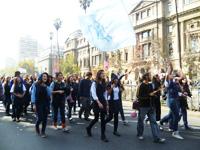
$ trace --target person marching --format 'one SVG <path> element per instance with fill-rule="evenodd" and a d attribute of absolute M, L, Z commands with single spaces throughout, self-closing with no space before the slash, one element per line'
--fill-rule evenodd
<path fill-rule="evenodd" d="M 105 142 L 108 142 L 108 139 L 106 138 L 105 131 L 105 116 L 108 109 L 107 98 L 106 92 L 106 88 L 105 75 L 104 70 L 99 70 L 97 73 L 96 77 L 96 81 L 92 83 L 91 89 L 91 93 L 93 101 L 94 105 L 93 103 L 94 118 L 86 128 L 87 134 L 90 138 L 92 135 L 91 130 L 94 125 L 98 122 L 99 116 L 101 117 L 101 140 Z"/>
<path fill-rule="evenodd" d="M 11 77 L 6 77 L 6 79 L 3 85 L 4 92 L 5 102 L 6 115 L 9 116 L 11 116 L 10 111 L 10 106 L 12 103 L 11 99 L 11 95 L 10 91 L 11 89 L 10 83 Z"/>
<path fill-rule="evenodd" d="M 34 85 L 33 83 L 32 89 L 31 100 L 33 104 L 34 111 L 36 112 L 37 119 L 35 127 L 36 131 L 37 134 L 44 138 L 48 137 L 47 136 L 45 132 L 47 123 L 47 119 L 50 107 L 50 89 L 47 85 L 48 79 L 48 74 L 45 72 L 46 73 L 42 73 L 38 79 L 38 80 Z M 42 130 L 40 130 L 40 127 L 39 127 L 42 122 Z"/>
<path fill-rule="evenodd" d="M 118 116 L 120 108 L 120 102 L 122 97 L 122 93 L 123 89 L 119 81 L 118 82 L 118 78 L 117 76 L 113 76 L 111 83 L 112 84 L 108 86 L 109 90 L 110 98 L 108 102 L 109 102 L 109 113 L 108 117 L 105 122 L 107 123 L 113 119 L 113 115 L 114 117 L 114 129 L 113 134 L 116 136 L 120 136 L 120 135 L 117 130 L 118 128 Z"/>
<path fill-rule="evenodd" d="M 56 73 L 56 77 L 57 81 L 52 82 L 50 88 L 51 86 L 52 96 L 52 104 L 54 115 L 53 114 L 54 118 L 53 116 L 54 124 L 54 128 L 57 129 L 58 129 L 57 126 L 58 114 L 58 110 L 60 110 L 61 121 L 62 123 L 62 128 L 64 132 L 68 132 L 69 130 L 69 128 L 66 128 L 65 113 L 65 106 L 66 88 L 65 83 L 61 80 L 63 80 L 63 74 L 61 72 L 57 72 L 59 73 Z"/>
<path fill-rule="evenodd" d="M 24 84 L 26 88 L 26 92 L 24 96 L 24 103 L 23 110 L 25 115 L 27 115 L 27 109 L 30 104 L 31 99 L 31 95 L 29 91 L 31 86 L 32 86 L 32 84 L 31 80 L 30 80 L 28 75 L 27 75 L 24 80 Z"/>
<path fill-rule="evenodd" d="M 150 122 L 151 128 L 152 133 L 154 142 L 157 143 L 164 143 L 166 139 L 160 138 L 159 131 L 160 131 L 158 125 L 156 121 L 156 114 L 154 98 L 152 97 L 156 94 L 153 92 L 153 88 L 152 85 L 148 82 L 150 82 L 150 75 L 149 73 L 145 73 L 142 78 L 143 80 L 143 81 L 139 86 L 137 93 L 137 97 L 139 101 L 139 110 L 137 128 L 137 135 L 139 140 L 143 140 L 144 139 L 143 135 L 144 127 L 144 121 L 146 114 L 148 117 Z"/>
<path fill-rule="evenodd" d="M 20 122 L 20 118 L 21 114 L 23 111 L 23 101 L 24 103 L 23 99 L 26 91 L 26 89 L 24 85 L 21 81 L 20 77 L 16 77 L 14 80 L 14 82 L 11 88 L 10 92 L 13 96 L 13 112 L 12 117 L 14 122 L 15 121 Z"/>
<path fill-rule="evenodd" d="M 75 90 L 75 85 L 73 81 L 74 81 L 73 76 L 69 76 L 67 79 L 67 81 L 66 85 L 67 89 L 70 89 L 70 91 L 69 95 L 67 95 L 66 99 L 68 103 L 68 116 L 67 114 L 69 121 L 72 121 L 73 120 L 72 115 L 72 109 L 75 104 L 75 100 L 77 96 L 77 92 Z"/>
<path fill-rule="evenodd" d="M 90 90 L 92 82 L 91 80 L 92 74 L 93 73 L 89 72 L 86 75 L 86 79 L 82 79 L 80 82 L 79 87 L 79 92 L 81 107 L 79 113 L 79 117 L 81 120 L 83 111 L 84 113 L 84 117 L 86 118 L 83 118 L 87 121 L 89 121 L 89 119 L 90 107 L 91 100 L 90 99 Z"/>

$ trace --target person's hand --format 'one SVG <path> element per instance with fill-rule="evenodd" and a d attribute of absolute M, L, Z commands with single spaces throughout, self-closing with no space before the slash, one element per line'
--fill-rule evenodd
<path fill-rule="evenodd" d="M 103 109 L 103 105 L 99 102 L 98 101 L 98 105 L 100 109 Z"/>
<path fill-rule="evenodd" d="M 153 96 L 156 94 L 153 92 L 148 95 Z"/>
<path fill-rule="evenodd" d="M 106 109 L 108 113 L 109 111 L 109 105 L 107 103 Z"/>
<path fill-rule="evenodd" d="M 36 105 L 34 103 L 33 107 L 33 111 L 36 112 Z"/>
<path fill-rule="evenodd" d="M 64 92 L 65 91 L 61 90 L 60 89 L 59 94 L 63 94 Z"/>

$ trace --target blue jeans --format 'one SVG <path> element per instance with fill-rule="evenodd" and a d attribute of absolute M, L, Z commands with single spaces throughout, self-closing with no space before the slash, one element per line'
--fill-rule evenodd
<path fill-rule="evenodd" d="M 137 136 L 141 136 L 143 135 L 144 127 L 144 121 L 146 114 L 148 117 L 150 122 L 152 134 L 155 141 L 156 140 L 160 138 L 160 135 L 159 128 L 156 121 L 156 113 L 154 108 L 148 107 L 140 107 L 139 110 L 138 118 L 137 131 Z"/>
<path fill-rule="evenodd" d="M 173 130 L 173 131 L 177 131 L 178 129 L 179 115 L 179 108 L 178 101 L 176 99 L 170 98 L 169 103 L 170 112 L 169 117 L 170 118 L 169 121 L 169 128 Z"/>

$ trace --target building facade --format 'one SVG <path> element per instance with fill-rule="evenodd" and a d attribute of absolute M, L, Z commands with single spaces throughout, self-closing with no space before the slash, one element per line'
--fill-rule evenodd
<path fill-rule="evenodd" d="M 61 60 L 63 57 L 63 48 L 60 48 L 60 55 L 58 55 L 58 52 L 56 46 L 52 46 L 52 50 L 50 47 L 50 49 L 42 50 L 39 54 L 38 60 L 37 63 L 37 69 L 39 73 L 46 72 L 51 75 L 54 76 L 55 76 L 56 71 L 57 72 L 59 72 L 60 66 L 59 64 Z"/>
<path fill-rule="evenodd" d="M 21 37 L 19 41 L 19 60 L 29 60 L 27 59 L 35 60 L 38 56 L 38 42 L 29 36 L 23 36 L 25 37 Z"/>
<path fill-rule="evenodd" d="M 198 76 L 200 64 L 198 63 L 200 58 L 199 52 L 200 46 L 199 37 L 200 29 L 199 31 L 200 25 L 199 19 L 200 15 L 200 0 L 158 0 L 156 1 L 142 1 L 131 11 L 130 15 L 133 21 L 133 27 L 135 31 L 136 35 L 136 47 L 134 53 L 134 66 L 136 72 L 141 72 L 150 71 L 154 73 L 158 72 L 162 69 L 165 70 L 167 60 L 171 60 L 176 70 L 180 68 L 179 50 L 181 50 L 182 66 L 185 73 L 191 72 L 191 68 L 192 72 L 194 78 Z M 191 65 L 194 66 L 195 64 L 195 68 L 190 67 Z M 177 11 L 175 10 L 177 5 Z M 178 45 L 180 40 L 180 46 Z M 190 58 L 192 55 L 192 59 Z"/>
<path fill-rule="evenodd" d="M 65 47 L 64 56 L 66 59 L 67 55 L 72 54 L 74 57 L 74 63 L 78 65 L 80 68 L 80 72 L 83 76 L 86 72 L 90 71 L 95 72 L 96 69 L 100 67 L 103 67 L 105 53 L 104 52 L 100 52 L 97 48 L 90 46 L 89 42 L 84 38 L 80 30 L 76 30 L 78 31 L 73 32 L 67 39 L 65 43 Z"/>

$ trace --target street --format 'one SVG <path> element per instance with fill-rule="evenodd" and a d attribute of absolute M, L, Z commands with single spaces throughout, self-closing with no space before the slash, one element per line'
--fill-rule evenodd
<path fill-rule="evenodd" d="M 10 117 L 4 116 L 4 109 L 1 103 L 0 112 L 0 150 L 45 150 L 43 149 L 52 150 L 80 150 L 78 149 L 85 150 L 144 150 L 188 150 L 190 149 L 195 150 L 199 150 L 200 144 L 200 112 L 193 112 L 189 113 L 189 123 L 194 129 L 191 131 L 186 131 L 180 127 L 181 135 L 186 139 L 182 140 L 178 140 L 171 137 L 171 133 L 165 131 L 161 132 L 162 136 L 167 140 L 165 144 L 157 144 L 152 142 L 150 126 L 146 125 L 144 134 L 145 140 L 143 141 L 139 141 L 136 136 L 136 130 L 137 120 L 130 117 L 131 107 L 131 102 L 124 102 L 124 108 L 126 117 L 129 122 L 128 126 L 124 126 L 120 120 L 119 127 L 119 132 L 123 136 L 117 137 L 112 134 L 113 128 L 112 123 L 107 124 L 106 132 L 110 143 L 105 143 L 100 140 L 100 133 L 99 122 L 92 131 L 94 133 L 92 138 L 86 136 L 85 128 L 88 123 L 87 121 L 78 119 L 76 114 L 74 117 L 75 118 L 74 122 L 70 124 L 72 128 L 70 133 L 63 133 L 61 129 L 57 131 L 52 128 L 51 123 L 49 118 L 49 124 L 46 134 L 47 132 L 48 138 L 44 139 L 36 135 L 34 128 L 34 120 L 35 122 L 34 114 L 29 113 L 27 119 L 21 118 L 23 119 L 20 123 L 12 122 Z M 163 108 L 163 115 L 167 114 L 168 109 Z M 179 123 L 182 124 L 182 121 Z"/>

